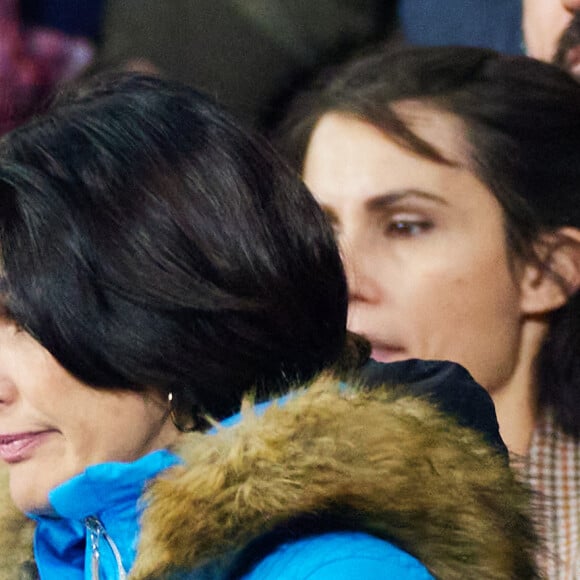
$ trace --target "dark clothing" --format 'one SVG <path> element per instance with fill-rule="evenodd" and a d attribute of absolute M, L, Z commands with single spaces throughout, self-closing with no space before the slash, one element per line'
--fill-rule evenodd
<path fill-rule="evenodd" d="M 406 39 L 413 44 L 428 46 L 453 45 L 463 45 L 490 48 L 510 54 L 523 54 L 523 42 L 521 28 L 521 0 L 399 0 L 399 18 L 400 26 Z"/>
<path fill-rule="evenodd" d="M 500 435 L 493 402 L 489 394 L 478 385 L 464 367 L 454 363 L 442 361 L 425 361 L 413 359 L 406 361 L 383 364 L 370 360 L 361 370 L 361 377 L 365 385 L 373 387 L 383 385 L 405 385 L 405 389 L 414 395 L 424 396 L 442 411 L 454 417 L 460 425 L 474 429 L 482 433 L 487 441 L 508 459 L 508 451 Z"/>

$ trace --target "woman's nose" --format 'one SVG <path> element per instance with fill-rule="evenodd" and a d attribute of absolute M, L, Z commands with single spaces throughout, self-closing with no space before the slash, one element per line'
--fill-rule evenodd
<path fill-rule="evenodd" d="M 349 301 L 351 304 L 356 303 L 362 303 L 371 305 L 380 303 L 382 294 L 380 285 L 375 273 L 372 265 L 368 259 L 355 256 L 351 254 L 344 256 L 345 271 L 347 276 L 349 292 Z"/>

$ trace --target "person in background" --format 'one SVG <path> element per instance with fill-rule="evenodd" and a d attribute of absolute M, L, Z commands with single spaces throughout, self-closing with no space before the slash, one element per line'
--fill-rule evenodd
<path fill-rule="evenodd" d="M 265 141 L 246 132 L 209 99 L 186 87 L 159 78 L 124 74 L 94 79 L 63 96 L 46 113 L 4 136 L 0 143 L 0 457 L 7 466 L 11 499 L 35 521 L 34 562 L 42 578 L 195 578 L 295 579 L 426 578 L 538 578 L 531 554 L 535 545 L 527 510 L 527 495 L 515 480 L 503 454 L 491 398 L 463 370 L 450 363 L 415 362 L 381 366 L 384 387 L 364 388 L 363 370 L 371 348 L 364 339 L 346 332 L 348 286 L 330 225 L 308 190 Z M 429 399 L 435 392 L 461 416 L 454 420 Z M 14 556 L 13 537 L 3 537 L 0 564 Z M 482 426 L 481 433 L 460 424 L 462 417 Z M 437 375 L 439 389 L 420 386 Z M 17 525 L 2 517 L 4 534 Z M 241 416 L 232 416 L 247 394 Z"/>
<path fill-rule="evenodd" d="M 412 44 L 423 45 L 458 45 L 488 47 L 509 54 L 525 54 L 562 67 L 578 79 L 580 78 L 580 0 L 488 0 L 484 2 L 445 0 L 398 0 L 398 17 L 400 28 L 405 39 Z"/>
<path fill-rule="evenodd" d="M 298 96 L 279 130 L 279 143 L 329 216 L 342 250 L 350 285 L 349 328 L 371 340 L 373 358 L 387 362 L 413 358 L 454 360 L 465 366 L 490 393 L 496 405 L 501 433 L 525 480 L 538 492 L 537 519 L 549 552 L 539 557 L 550 578 L 571 578 L 580 573 L 580 197 L 580 85 L 558 68 L 526 57 L 509 57 L 490 50 L 471 48 L 414 48 L 375 51 L 322 74 L 311 90 Z"/>
<path fill-rule="evenodd" d="M 580 81 L 580 0 L 523 0 L 523 30 L 527 53 L 531 56 L 548 62 L 552 62 L 566 70 Z"/>

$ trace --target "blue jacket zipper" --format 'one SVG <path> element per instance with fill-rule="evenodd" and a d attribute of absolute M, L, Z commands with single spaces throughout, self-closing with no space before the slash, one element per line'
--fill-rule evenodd
<path fill-rule="evenodd" d="M 88 528 L 91 547 L 91 576 L 92 580 L 99 580 L 100 576 L 101 554 L 99 546 L 101 539 L 105 541 L 109 547 L 115 559 L 117 567 L 118 580 L 127 580 L 127 573 L 123 566 L 120 552 L 112 539 L 106 531 L 102 523 L 95 516 L 88 516 L 84 522 L 87 529 Z"/>

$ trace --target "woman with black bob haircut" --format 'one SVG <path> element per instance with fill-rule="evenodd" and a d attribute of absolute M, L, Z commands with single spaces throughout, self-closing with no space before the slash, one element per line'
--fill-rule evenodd
<path fill-rule="evenodd" d="M 558 68 L 524 57 L 509 57 L 484 49 L 391 47 L 375 50 L 322 75 L 311 89 L 296 98 L 280 131 L 282 146 L 332 220 L 346 261 L 350 287 L 349 329 L 371 339 L 374 359 L 389 361 L 413 358 L 454 360 L 466 367 L 494 399 L 502 436 L 509 450 L 523 462 L 523 475 L 539 494 L 537 519 L 549 549 L 545 564 L 549 578 L 572 577 L 580 570 L 580 521 L 577 507 L 580 494 L 580 117 L 580 85 Z"/>
<path fill-rule="evenodd" d="M 526 514 L 526 497 L 507 468 L 490 398 L 461 368 L 451 364 L 411 362 L 385 366 L 368 362 L 369 344 L 346 331 L 347 292 L 340 257 L 325 217 L 308 191 L 262 140 L 246 133 L 216 105 L 191 89 L 155 78 L 121 75 L 93 80 L 65 95 L 45 114 L 4 137 L 0 144 L 0 232 L 2 317 L 0 321 L 0 457 L 7 465 L 11 500 L 35 523 L 34 556 L 21 532 L 22 522 L 11 513 L 3 513 L 1 571 L 7 578 L 26 573 L 43 578 L 187 578 L 312 579 L 370 577 L 445 578 L 536 578 L 530 554 L 535 543 Z M 368 388 L 382 381 L 407 384 L 406 388 Z M 245 393 L 249 395 L 242 414 L 225 419 L 239 409 Z"/>

